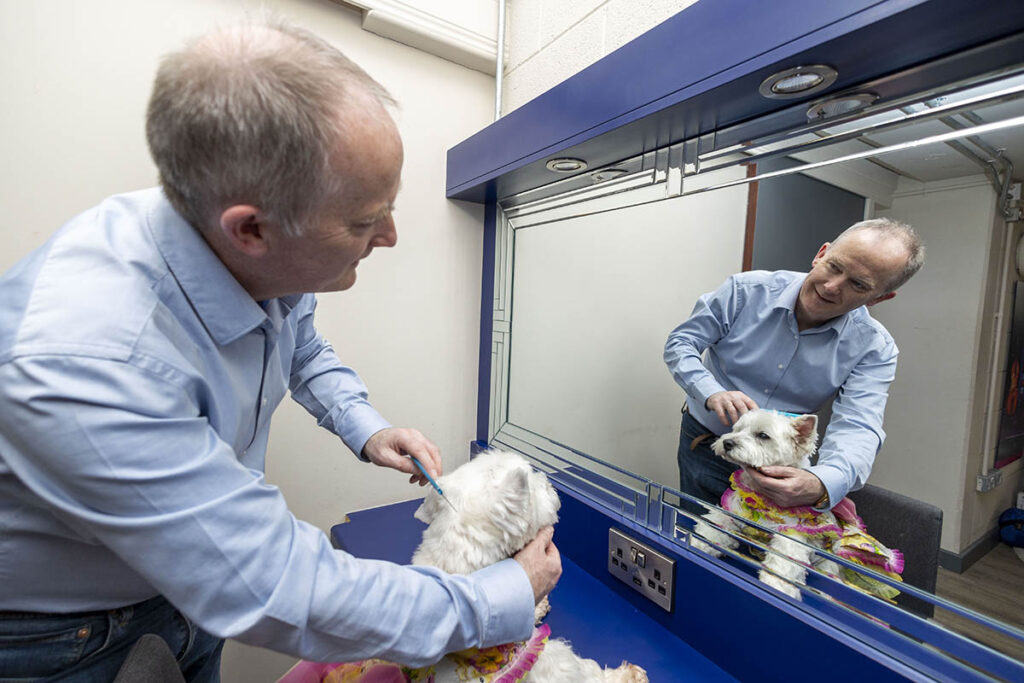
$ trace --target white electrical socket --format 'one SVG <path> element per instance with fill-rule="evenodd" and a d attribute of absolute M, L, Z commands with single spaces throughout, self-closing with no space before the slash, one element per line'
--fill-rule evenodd
<path fill-rule="evenodd" d="M 607 566 L 610 573 L 667 611 L 672 612 L 675 575 L 675 561 L 671 559 L 647 545 L 628 536 L 613 528 L 609 528 L 609 550 Z"/>

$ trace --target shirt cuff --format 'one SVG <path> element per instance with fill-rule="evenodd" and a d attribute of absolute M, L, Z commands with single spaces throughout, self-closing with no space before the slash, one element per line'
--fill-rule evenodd
<path fill-rule="evenodd" d="M 687 392 L 689 396 L 696 400 L 701 410 L 707 410 L 705 406 L 707 399 L 713 394 L 726 390 L 710 375 L 701 379 L 694 383 L 689 391 Z"/>
<path fill-rule="evenodd" d="M 472 576 L 484 594 L 491 609 L 483 625 L 482 647 L 522 641 L 529 638 L 534 628 L 534 598 L 533 589 L 524 569 L 518 562 L 511 558 L 474 572 Z"/>
<path fill-rule="evenodd" d="M 361 403 L 348 406 L 341 410 L 332 411 L 328 417 L 329 428 L 363 461 L 369 461 L 361 454 L 368 439 L 378 431 L 392 427 L 391 423 L 386 420 L 368 403 Z"/>
<path fill-rule="evenodd" d="M 807 470 L 816 476 L 824 486 L 829 496 L 829 502 L 825 509 L 830 509 L 839 503 L 846 495 L 848 488 L 841 473 L 830 467 L 822 465 L 807 467 Z"/>

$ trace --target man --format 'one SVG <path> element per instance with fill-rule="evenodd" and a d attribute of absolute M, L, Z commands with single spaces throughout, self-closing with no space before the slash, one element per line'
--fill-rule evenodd
<path fill-rule="evenodd" d="M 663 359 L 686 394 L 678 453 L 681 491 L 717 505 L 735 467 L 714 455 L 709 448 L 715 436 L 726 432 L 741 414 L 758 407 L 796 413 L 814 413 L 835 395 L 830 421 L 815 465 L 808 469 L 769 467 L 747 472 L 754 487 L 783 507 L 808 505 L 827 510 L 865 483 L 884 438 L 882 423 L 889 384 L 894 380 L 898 349 L 886 329 L 869 315 L 867 308 L 896 296 L 894 291 L 916 273 L 924 261 L 924 244 L 909 226 L 885 218 L 858 222 L 818 250 L 809 273 L 753 271 L 732 276 L 717 290 L 700 297 L 689 319 L 670 333 Z"/>
<path fill-rule="evenodd" d="M 442 471 L 438 448 L 416 430 L 392 428 L 370 405 L 361 379 L 341 363 L 313 326 L 316 293 L 353 287 L 360 260 L 397 242 L 391 212 L 399 186 L 403 149 L 383 88 L 330 45 L 303 30 L 282 26 L 242 26 L 215 32 L 162 62 L 147 114 L 147 136 L 163 187 L 114 197 L 74 219 L 0 279 L 0 677 L 112 680 L 132 643 L 148 631 L 163 636 L 191 681 L 218 680 L 221 639 L 227 637 L 311 659 L 350 660 L 379 656 L 416 666 L 431 663 L 448 651 L 525 639 L 532 631 L 534 605 L 554 586 L 562 567 L 548 528 L 513 559 L 468 576 L 359 560 L 333 549 L 321 531 L 292 517 L 279 491 L 262 480 L 270 417 L 286 391 L 364 460 L 422 478 L 407 456 L 413 456 L 435 475 Z"/>

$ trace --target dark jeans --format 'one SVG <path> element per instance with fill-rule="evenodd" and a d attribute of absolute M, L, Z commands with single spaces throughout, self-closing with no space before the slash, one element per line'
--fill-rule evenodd
<path fill-rule="evenodd" d="M 35 681 L 59 681 L 63 683 L 109 683 L 113 681 L 133 644 L 145 633 L 155 633 L 166 641 L 187 681 L 198 683 L 215 683 L 219 681 L 220 657 L 223 641 L 201 630 L 160 596 L 136 604 L 114 610 L 66 614 L 50 614 L 19 612 L 0 612 L 0 683 Z"/>
<path fill-rule="evenodd" d="M 717 437 L 693 417 L 686 409 L 683 410 L 677 458 L 680 475 L 680 491 L 696 498 L 718 505 L 722 495 L 729 487 L 729 477 L 738 467 L 716 456 L 711 449 L 711 445 Z M 681 500 L 681 508 L 696 515 L 704 514 L 708 510 L 697 504 Z M 701 435 L 711 435 L 692 449 L 690 444 Z"/>

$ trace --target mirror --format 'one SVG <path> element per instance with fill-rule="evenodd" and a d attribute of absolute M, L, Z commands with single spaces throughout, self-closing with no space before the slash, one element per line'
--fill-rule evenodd
<path fill-rule="evenodd" d="M 925 268 L 890 300 L 870 310 L 898 342 L 901 352 L 886 411 L 887 440 L 876 459 L 869 483 L 944 508 L 942 548 L 956 555 L 976 540 L 978 519 L 990 517 L 992 503 L 975 491 L 975 473 L 993 468 L 999 417 L 988 416 L 1003 400 L 1007 328 L 992 322 L 1012 318 L 1013 253 L 1019 234 L 1010 193 L 1024 171 L 1024 75 L 1017 73 L 979 80 L 872 110 L 809 122 L 806 127 L 720 149 L 716 139 L 744 139 L 741 131 L 689 140 L 499 201 L 490 442 L 523 451 L 551 469 L 578 475 L 580 488 L 597 474 L 606 501 L 671 535 L 678 524 L 651 519 L 653 499 L 678 486 L 676 458 L 683 393 L 661 359 L 668 333 L 689 316 L 697 297 L 718 287 L 727 276 L 747 268 L 806 271 L 820 245 L 860 219 L 886 215 L 912 224 L 929 249 Z M 1003 460 L 1002 476 L 1012 486 L 1021 479 L 1021 462 Z M 820 425 L 827 425 L 827 400 Z"/>

